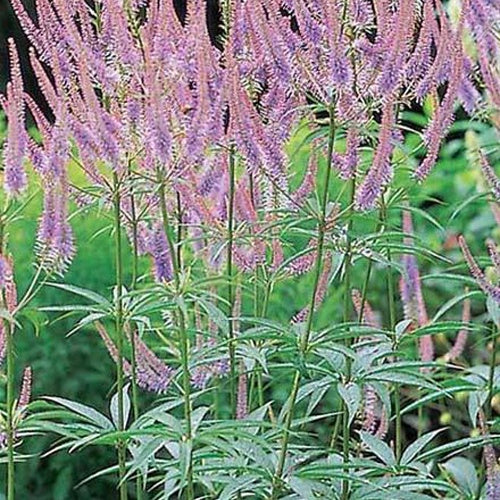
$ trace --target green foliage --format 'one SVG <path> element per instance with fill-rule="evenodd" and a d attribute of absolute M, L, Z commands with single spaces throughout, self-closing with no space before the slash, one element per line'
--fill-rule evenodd
<path fill-rule="evenodd" d="M 305 415 L 293 422 L 294 432 L 313 431 L 319 449 L 327 450 L 339 401 L 345 401 L 351 424 L 361 406 L 363 384 L 373 384 L 381 400 L 389 405 L 393 395 L 381 383 L 404 385 L 405 405 L 402 410 L 406 447 L 398 464 L 393 450 L 382 440 L 363 431 L 359 437 L 369 457 L 351 463 L 367 471 L 362 479 L 343 469 L 340 455 L 319 454 L 300 446 L 290 448 L 290 461 L 297 464 L 286 479 L 295 498 L 337 498 L 342 478 L 360 483 L 352 498 L 390 498 L 435 498 L 420 493 L 425 487 L 426 464 L 435 459 L 445 460 L 433 485 L 434 491 L 451 498 L 475 498 L 479 487 L 476 468 L 485 437 L 463 438 L 463 427 L 475 426 L 477 414 L 488 396 L 488 367 L 483 364 L 488 334 L 477 324 L 468 326 L 474 348 L 469 360 L 474 369 L 436 370 L 432 379 L 425 374 L 425 364 L 413 361 L 415 338 L 433 334 L 439 355 L 446 353 L 457 331 L 464 326 L 459 320 L 462 301 L 471 298 L 474 318 L 486 318 L 487 310 L 482 292 L 462 290 L 474 281 L 456 272 L 465 270 L 453 236 L 464 233 L 473 236 L 472 241 L 483 242 L 495 226 L 483 195 L 476 192 L 481 176 L 468 160 L 463 130 L 476 129 L 481 145 L 493 143 L 492 130 L 477 123 L 458 122 L 437 166 L 426 185 L 415 187 L 408 180 L 408 155 L 417 143 L 411 133 L 402 149 L 397 182 L 416 203 L 412 208 L 418 238 L 412 248 L 400 244 L 399 221 L 401 202 L 397 195 L 389 205 L 389 230 L 381 237 L 377 232 L 378 218 L 354 215 L 354 244 L 361 248 L 353 264 L 352 283 L 362 283 L 368 266 L 361 250 L 371 248 L 377 277 L 390 265 L 396 275 L 402 268 L 386 259 L 387 247 L 396 255 L 411 251 L 419 258 L 431 324 L 410 333 L 404 321 L 393 332 L 354 324 L 332 324 L 331 317 L 341 317 L 342 286 L 332 286 L 318 315 L 318 325 L 311 338 L 310 352 L 315 362 L 305 362 L 297 348 L 297 330 L 283 325 L 306 304 L 307 290 L 311 289 L 311 276 L 284 282 L 277 270 L 266 319 L 257 320 L 246 302 L 240 320 L 244 327 L 236 348 L 248 371 L 262 370 L 266 398 L 285 409 L 293 370 L 283 368 L 298 368 L 306 378 L 298 393 L 297 403 L 305 408 Z M 264 487 L 271 487 L 284 413 L 274 417 L 268 404 L 255 410 L 243 422 L 208 421 L 209 407 L 198 406 L 193 414 L 194 440 L 186 443 L 181 399 L 169 397 L 133 421 L 127 409 L 128 424 L 123 432 L 117 431 L 116 397 L 111 383 L 115 369 L 92 324 L 96 319 L 112 319 L 114 273 L 109 224 L 98 210 L 77 211 L 72 222 L 80 246 L 64 283 L 44 287 L 22 315 L 22 331 L 15 340 L 19 366 L 31 364 L 36 374 L 33 393 L 42 400 L 32 406 L 33 415 L 24 423 L 22 453 L 31 459 L 19 463 L 18 488 L 19 498 L 66 499 L 113 497 L 114 447 L 119 440 L 136 437 L 127 477 L 138 474 L 163 483 L 165 498 L 174 497 L 184 488 L 190 455 L 198 464 L 195 480 L 210 494 L 229 499 L 238 494 L 264 498 Z M 11 225 L 9 245 L 16 261 L 16 279 L 20 292 L 28 288 L 34 269 L 32 249 L 41 200 L 33 185 L 34 196 Z M 156 318 L 161 310 L 175 307 L 169 293 L 158 291 L 145 301 L 123 289 L 127 317 L 150 329 L 149 316 Z M 212 301 L 203 283 L 194 283 L 187 293 L 223 332 L 227 332 L 227 316 Z M 386 325 L 389 314 L 384 280 L 373 279 L 367 297 Z M 311 153 L 305 132 L 299 133 L 290 146 L 291 161 L 299 172 Z M 430 427 L 430 421 L 450 414 L 448 427 L 417 436 L 416 410 L 432 405 L 423 427 Z M 305 219 L 286 228 L 290 247 L 302 247 L 313 233 Z M 369 357 L 341 344 L 347 337 L 375 335 Z M 340 272 L 343 249 L 334 247 L 334 267 Z M 152 400 L 141 393 L 141 406 L 148 408 Z M 332 195 L 342 189 L 337 179 L 331 185 Z M 401 355 L 399 362 L 380 364 L 396 354 Z M 349 358 L 351 379 L 344 383 Z M 384 480 L 384 474 L 396 470 L 398 474 Z M 141 262 L 141 273 L 148 272 L 147 262 Z M 130 255 L 126 255 L 125 269 L 130 270 Z M 124 398 L 130 410 L 128 387 Z M 411 115 L 408 120 L 418 122 L 421 117 Z M 205 393 L 192 395 L 202 401 Z M 40 435 L 37 439 L 27 438 L 33 433 Z M 213 485 L 214 473 L 220 487 Z"/>

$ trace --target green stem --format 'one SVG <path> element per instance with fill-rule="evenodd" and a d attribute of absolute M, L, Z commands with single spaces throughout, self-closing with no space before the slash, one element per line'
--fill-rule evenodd
<path fill-rule="evenodd" d="M 400 401 L 401 393 L 399 384 L 394 384 L 394 397 L 395 419 L 395 448 L 396 460 L 399 465 L 402 449 L 402 429 L 401 408 Z M 393 276 L 391 264 L 392 260 L 390 247 L 388 245 L 386 249 L 388 262 L 387 271 L 387 289 L 389 308 L 389 322 L 390 330 L 395 336 L 396 314 L 394 298 L 394 289 Z M 388 220 L 387 208 L 385 204 L 384 195 L 382 195 L 381 202 L 381 221 L 384 226 L 387 226 Z M 394 350 L 398 347 L 395 338 Z"/>
<path fill-rule="evenodd" d="M 158 180 L 159 184 L 159 193 L 163 226 L 169 249 L 174 273 L 174 280 L 177 292 L 180 290 L 180 273 L 177 260 L 177 255 L 173 239 L 169 213 L 167 209 L 165 185 L 160 172 Z"/>
<path fill-rule="evenodd" d="M 178 322 L 181 339 L 181 360 L 183 375 L 183 389 L 185 401 L 186 437 L 188 443 L 192 445 L 193 433 L 192 435 L 191 398 L 191 386 L 190 388 L 191 380 L 189 369 L 189 341 L 187 333 L 184 311 L 179 306 L 178 315 Z M 193 472 L 192 453 L 190 451 L 187 475 L 187 496 L 188 500 L 193 500 L 194 498 Z"/>
<path fill-rule="evenodd" d="M 264 318 L 267 316 L 269 301 L 270 296 L 272 287 L 271 278 L 270 280 L 268 276 L 266 280 L 266 285 L 265 289 L 263 302 L 262 304 L 261 317 Z"/>
<path fill-rule="evenodd" d="M 14 500 L 15 496 L 15 473 L 14 450 L 14 430 L 13 425 L 14 403 L 14 372 L 15 368 L 14 364 L 13 341 L 14 325 L 11 322 L 6 329 L 6 333 L 7 381 L 6 414 L 7 452 L 7 500 Z M 5 216 L 8 208 L 6 208 L 0 219 L 0 255 L 4 256 L 5 230 Z M 2 292 L 2 301 L 5 301 Z"/>
<path fill-rule="evenodd" d="M 124 342 L 123 321 L 123 303 L 122 299 L 123 277 L 122 244 L 121 238 L 122 234 L 120 185 L 117 174 L 113 173 L 113 180 L 114 184 L 115 246 L 116 290 L 115 307 L 115 327 L 117 339 L 117 348 L 118 354 L 117 363 L 118 420 L 118 430 L 124 431 L 124 407 L 123 388 L 124 384 L 123 361 L 123 346 Z M 119 479 L 120 500 L 127 500 L 127 484 L 124 479 L 126 474 L 126 449 L 124 441 L 120 440 L 117 445 L 118 451 Z"/>
<path fill-rule="evenodd" d="M 492 352 L 490 360 L 490 366 L 488 384 L 488 396 L 486 404 L 486 417 L 489 421 L 492 415 L 492 402 L 494 395 L 494 385 L 497 351 L 498 331 L 496 327 L 497 326 L 493 326 L 492 333 L 493 334 L 492 341 Z"/>
<path fill-rule="evenodd" d="M 256 300 L 255 309 L 255 316 L 257 317 L 259 314 L 258 306 L 261 302 L 262 306 L 260 313 L 260 318 L 265 318 L 267 314 L 268 306 L 269 302 L 269 298 L 271 291 L 272 286 L 271 281 L 267 275 L 266 276 L 265 266 L 262 266 L 261 270 L 265 284 L 264 295 L 262 300 Z M 256 372 L 257 383 L 258 399 L 258 406 L 261 407 L 264 405 L 265 400 L 264 396 L 263 377 L 263 370 L 261 366 L 258 366 Z M 259 341 L 258 346 L 262 345 Z M 258 276 L 258 269 L 257 271 L 257 278 Z"/>
<path fill-rule="evenodd" d="M 228 314 L 228 328 L 229 346 L 230 368 L 230 396 L 232 417 L 236 416 L 236 372 L 237 370 L 235 357 L 234 328 L 233 314 L 234 302 L 233 271 L 234 229 L 234 208 L 235 174 L 235 156 L 232 147 L 229 153 L 229 192 L 227 229 L 228 235 L 227 256 L 226 260 L 227 268 L 227 277 L 228 281 L 227 290 Z"/>
<path fill-rule="evenodd" d="M 358 320 L 358 323 L 363 323 L 366 302 L 367 300 L 367 293 L 373 267 L 373 263 L 374 261 L 370 259 L 368 265 L 362 290 L 362 296 L 361 303 Z M 383 214 L 384 209 L 382 205 L 379 216 L 381 218 L 377 224 L 375 232 L 379 233 L 384 224 L 383 219 L 384 215 Z"/>
<path fill-rule="evenodd" d="M 132 243 L 133 241 L 132 256 L 133 261 L 132 270 L 131 291 L 135 290 L 136 288 L 138 273 L 138 233 L 136 207 L 135 197 L 133 191 L 130 193 L 130 200 L 132 224 Z M 134 421 L 136 421 L 139 417 L 138 391 L 137 382 L 137 369 L 136 352 L 135 333 L 132 328 L 130 334 L 131 350 L 132 386 L 132 401 Z M 143 488 L 141 475 L 139 471 L 136 481 L 136 494 L 137 500 L 142 500 L 143 496 Z"/>
<path fill-rule="evenodd" d="M 356 189 L 355 176 L 351 182 L 351 187 L 348 225 L 347 232 L 347 238 L 345 264 L 345 284 L 344 299 L 343 322 L 348 323 L 350 319 L 351 305 L 350 286 L 351 288 L 351 269 L 352 265 L 351 242 L 350 234 L 352 227 L 352 215 Z M 348 464 L 350 460 L 349 454 L 350 450 L 350 435 L 349 414 L 347 406 L 344 401 L 342 405 L 343 439 L 343 460 L 344 466 Z M 342 498 L 347 500 L 349 493 L 349 481 L 345 479 L 342 483 Z M 346 383 L 350 381 L 351 377 L 351 361 L 350 357 L 346 356 Z M 348 335 L 345 343 L 348 349 L 351 345 L 351 340 Z"/>
<path fill-rule="evenodd" d="M 338 414 L 336 418 L 332 434 L 332 437 L 330 443 L 330 449 L 334 451 L 336 444 L 340 430 L 340 424 L 342 420 L 341 415 L 342 417 L 342 414 Z"/>
<path fill-rule="evenodd" d="M 167 208 L 165 186 L 164 181 L 159 170 L 158 175 L 160 204 L 164 229 L 168 244 L 173 267 L 177 298 L 177 307 L 176 318 L 180 336 L 181 350 L 182 381 L 184 396 L 184 409 L 186 424 L 186 440 L 191 446 L 193 437 L 192 430 L 191 388 L 191 378 L 189 368 L 189 341 L 184 311 L 181 303 L 181 280 L 178 256 L 175 249 L 169 215 Z M 192 459 L 192 453 L 188 453 L 188 460 L 186 477 L 187 483 L 187 500 L 194 500 L 193 464 Z"/>
<path fill-rule="evenodd" d="M 225 30 L 225 34 L 228 39 L 229 36 L 231 21 L 231 0 L 224 0 L 223 7 L 223 17 Z"/>
<path fill-rule="evenodd" d="M 367 292 L 372 271 L 373 267 L 373 261 L 369 260 L 365 278 L 363 285 L 362 291 L 362 295 L 360 309 L 358 319 L 358 323 L 362 324 L 364 317 L 364 311 L 367 298 Z"/>
<path fill-rule="evenodd" d="M 15 368 L 14 364 L 13 341 L 14 326 L 11 322 L 7 329 L 6 339 L 7 363 L 7 433 L 8 469 L 7 473 L 8 477 L 7 496 L 7 500 L 14 500 L 15 496 L 15 473 L 14 450 L 14 429 L 13 425 L 14 407 L 14 372 Z"/>
<path fill-rule="evenodd" d="M 229 317 L 228 326 L 230 369 L 230 401 L 232 418 L 236 417 L 237 393 L 237 384 L 236 380 L 237 372 L 235 353 L 233 313 L 234 301 L 233 278 L 233 229 L 234 207 L 235 162 L 235 156 L 232 144 L 229 150 L 229 185 L 228 228 L 227 269 L 228 289 L 227 287 Z M 224 25 L 226 40 L 229 40 L 231 25 L 231 0 L 224 0 L 222 4 Z"/>
<path fill-rule="evenodd" d="M 321 210 L 318 220 L 318 233 L 314 280 L 313 288 L 310 302 L 306 327 L 300 339 L 300 353 L 303 358 L 307 353 L 316 303 L 316 297 L 323 264 L 324 242 L 325 235 L 326 217 L 329 187 L 332 167 L 332 162 L 335 140 L 335 112 L 333 100 L 329 109 L 330 115 L 329 136 L 328 145 L 327 162 L 324 181 L 324 188 L 323 195 L 321 199 Z M 292 389 L 289 399 L 289 407 L 285 421 L 283 437 L 277 466 L 273 480 L 271 499 L 275 500 L 279 495 L 281 488 L 282 476 L 286 459 L 295 406 L 301 379 L 301 372 L 298 368 L 295 373 Z"/>
<path fill-rule="evenodd" d="M 422 436 L 424 427 L 424 421 L 423 406 L 419 406 L 418 410 L 417 419 L 417 423 L 418 427 L 417 432 L 417 438 L 419 438 Z M 421 392 L 417 389 L 418 395 Z"/>
<path fill-rule="evenodd" d="M 182 247 L 181 243 L 182 239 L 182 222 L 183 218 L 182 207 L 182 203 L 181 196 L 179 192 L 176 193 L 177 205 L 177 215 L 178 219 L 177 234 L 177 258 L 178 266 L 181 273 L 183 268 L 182 255 Z"/>

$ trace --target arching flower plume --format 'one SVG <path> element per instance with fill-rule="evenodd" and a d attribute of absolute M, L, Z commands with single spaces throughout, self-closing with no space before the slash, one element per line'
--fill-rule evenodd
<path fill-rule="evenodd" d="M 375 152 L 372 164 L 365 178 L 356 193 L 356 209 L 362 211 L 368 210 L 374 207 L 385 186 L 389 183 L 392 177 L 391 158 L 393 147 L 392 133 L 394 125 L 394 103 L 390 98 L 385 105 L 383 111 L 382 121 L 380 127 L 378 147 Z"/>
<path fill-rule="evenodd" d="M 463 235 L 460 235 L 458 239 L 464 257 L 471 274 L 475 279 L 478 285 L 486 294 L 490 296 L 498 303 L 500 303 L 500 286 L 491 283 L 487 278 L 475 260 Z M 494 264 L 498 262 L 498 254 L 496 248 L 491 248 L 492 257 L 494 258 Z"/>
<path fill-rule="evenodd" d="M 332 253 L 327 251 L 324 257 L 322 270 L 319 279 L 314 302 L 314 310 L 319 308 L 324 300 L 328 291 L 329 283 L 332 267 Z M 296 324 L 301 323 L 307 320 L 308 314 L 312 314 L 308 305 L 292 317 L 292 323 Z"/>
<path fill-rule="evenodd" d="M 134 340 L 136 348 L 136 378 L 138 386 L 145 390 L 161 394 L 165 393 L 169 386 L 173 378 L 174 374 L 173 370 L 162 362 L 151 349 L 149 349 L 139 336 L 134 332 Z M 119 358 L 116 346 L 104 327 L 101 323 L 96 322 L 95 326 L 109 353 L 112 359 L 116 362 Z M 131 377 L 133 373 L 132 366 L 128 360 L 123 359 L 123 370 L 126 376 Z M 131 333 L 127 331 L 129 338 Z"/>
<path fill-rule="evenodd" d="M 450 350 L 446 353 L 444 358 L 448 361 L 454 361 L 460 357 L 464 352 L 466 345 L 469 331 L 468 331 L 467 327 L 463 327 L 458 333 L 452 346 Z M 470 322 L 471 318 L 471 304 L 470 299 L 467 298 L 463 304 L 462 319 L 462 323 L 466 324 Z"/>
<path fill-rule="evenodd" d="M 492 167 L 488 161 L 486 155 L 480 152 L 480 163 L 481 169 L 486 180 L 492 192 L 496 202 L 500 203 L 500 179 L 497 175 Z"/>
<path fill-rule="evenodd" d="M 441 143 L 453 121 L 454 105 L 458 95 L 463 76 L 463 67 L 462 36 L 461 23 L 458 29 L 457 33 L 453 33 L 449 42 L 451 45 L 451 54 L 446 54 L 450 59 L 449 63 L 450 65 L 449 71 L 450 75 L 445 95 L 429 125 L 425 132 L 424 139 L 427 149 L 427 154 L 423 161 L 419 166 L 415 172 L 416 178 L 421 181 L 427 176 L 436 162 L 438 155 Z"/>

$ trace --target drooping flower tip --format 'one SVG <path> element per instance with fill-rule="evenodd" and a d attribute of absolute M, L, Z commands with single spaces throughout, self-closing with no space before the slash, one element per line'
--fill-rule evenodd
<path fill-rule="evenodd" d="M 310 157 L 307 170 L 305 175 L 301 184 L 298 188 L 292 195 L 290 202 L 290 208 L 293 209 L 299 208 L 303 206 L 307 197 L 309 196 L 314 189 L 316 180 L 316 176 L 318 164 L 317 156 L 313 154 Z"/>
<path fill-rule="evenodd" d="M 164 394 L 170 386 L 174 374 L 174 370 L 163 362 L 144 342 L 137 333 L 134 333 L 134 339 L 136 351 L 136 373 L 138 385 L 144 389 L 160 394 Z"/>
<path fill-rule="evenodd" d="M 500 253 L 498 249 L 497 244 L 490 238 L 488 238 L 486 242 L 486 243 L 491 260 L 494 265 L 496 271 L 500 278 Z"/>
<path fill-rule="evenodd" d="M 460 246 L 465 260 L 472 276 L 474 277 L 478 285 L 485 293 L 489 295 L 498 303 L 500 303 L 500 287 L 491 283 L 480 268 L 474 258 L 463 235 L 459 235 L 458 240 Z"/>
<path fill-rule="evenodd" d="M 483 174 L 487 182 L 491 189 L 495 199 L 498 202 L 500 202 L 500 179 L 497 175 L 492 167 L 488 161 L 486 156 L 480 151 L 480 163 Z"/>
<path fill-rule="evenodd" d="M 212 377 L 212 372 L 209 366 L 205 365 L 201 365 L 194 368 L 191 373 L 191 384 L 196 388 L 201 390 L 206 388 L 209 382 Z"/>
<path fill-rule="evenodd" d="M 316 257 L 316 251 L 309 251 L 303 255 L 298 257 L 288 264 L 286 268 L 289 273 L 294 276 L 299 276 L 304 274 L 310 271 L 314 264 Z M 314 245 L 315 243 L 313 239 L 308 246 Z"/>
<path fill-rule="evenodd" d="M 379 135 L 379 142 L 375 152 L 372 164 L 365 178 L 357 191 L 355 198 L 355 209 L 359 211 L 367 211 L 374 208 L 384 189 L 392 179 L 393 173 L 391 159 L 394 147 L 393 140 L 394 118 L 394 104 L 393 99 L 389 99 L 384 106 Z"/>

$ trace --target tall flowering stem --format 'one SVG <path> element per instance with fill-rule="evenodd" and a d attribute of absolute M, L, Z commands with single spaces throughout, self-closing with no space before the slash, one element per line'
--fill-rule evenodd
<path fill-rule="evenodd" d="M 229 318 L 228 322 L 229 340 L 230 372 L 230 390 L 231 410 L 234 417 L 236 414 L 236 376 L 234 322 L 233 318 L 234 300 L 233 273 L 234 227 L 234 211 L 235 177 L 235 157 L 233 148 L 230 146 L 229 155 L 229 189 L 227 230 L 228 232 L 227 257 L 227 273 L 228 285 L 227 294 Z"/>
<path fill-rule="evenodd" d="M 131 290 L 134 291 L 136 287 L 138 274 L 138 226 L 136 200 L 133 187 L 130 188 L 130 212 L 132 231 L 132 257 L 133 261 L 132 268 Z M 130 335 L 131 350 L 132 390 L 132 403 L 134 420 L 137 420 L 139 416 L 138 391 L 137 377 L 136 346 L 135 335 Z M 136 480 L 136 495 L 138 500 L 142 500 L 143 496 L 143 492 L 141 475 L 139 474 Z M 129 181 L 132 182 L 132 174 L 129 161 L 129 170 L 128 168 Z"/>
<path fill-rule="evenodd" d="M 14 429 L 13 425 L 14 407 L 14 367 L 13 338 L 14 328 L 11 322 L 6 329 L 6 345 L 7 367 L 7 450 L 8 454 L 7 475 L 7 500 L 14 500 L 15 496 L 15 474 L 14 451 Z"/>
<path fill-rule="evenodd" d="M 349 323 L 351 308 L 351 299 L 350 289 L 351 285 L 351 267 L 352 262 L 351 247 L 351 241 L 350 236 L 352 225 L 352 216 L 355 199 L 356 187 L 355 174 L 350 183 L 351 192 L 350 197 L 349 218 L 347 232 L 347 240 L 345 262 L 345 287 L 344 296 L 343 319 L 344 323 Z M 350 426 L 349 423 L 349 413 L 347 405 L 343 401 L 342 406 L 343 438 L 343 460 L 346 465 L 349 461 Z M 351 377 L 351 360 L 347 355 L 346 360 L 346 381 L 348 382 Z M 348 498 L 348 493 L 349 483 L 346 479 L 342 484 L 342 492 L 343 498 Z M 351 340 L 348 335 L 346 339 L 346 346 L 349 348 L 351 344 Z"/>
<path fill-rule="evenodd" d="M 324 182 L 324 189 L 321 201 L 320 213 L 318 218 L 317 231 L 318 232 L 315 265 L 315 274 L 313 287 L 307 319 L 306 327 L 301 337 L 300 344 L 300 353 L 304 357 L 307 353 L 318 292 L 323 265 L 324 245 L 327 217 L 327 209 L 328 195 L 333 161 L 333 156 L 335 141 L 335 102 L 332 100 L 329 110 L 329 132 L 327 160 Z M 294 413 L 294 409 L 299 389 L 302 374 L 298 368 L 295 373 L 291 393 L 289 399 L 290 400 L 289 409 L 285 421 L 284 430 L 278 462 L 273 480 L 271 498 L 274 500 L 278 497 L 281 487 L 282 476 L 287 454 L 290 434 Z"/>
<path fill-rule="evenodd" d="M 115 172 L 113 175 L 114 197 L 113 196 L 114 212 L 115 248 L 116 295 L 115 300 L 115 324 L 117 343 L 117 358 L 116 362 L 117 368 L 118 417 L 118 427 L 121 432 L 125 429 L 124 415 L 124 400 L 123 396 L 124 376 L 123 349 L 124 344 L 123 303 L 122 297 L 123 281 L 122 243 L 121 196 L 120 191 L 121 185 L 118 176 Z M 119 487 L 120 495 L 120 500 L 127 500 L 127 484 L 124 480 L 126 472 L 126 448 L 125 443 L 121 441 L 118 445 Z"/>
<path fill-rule="evenodd" d="M 4 352 L 1 356 L 5 355 L 7 364 L 6 370 L 7 382 L 6 407 L 6 426 L 7 448 L 7 500 L 14 500 L 15 496 L 15 466 L 14 453 L 15 431 L 14 423 L 15 409 L 14 378 L 15 365 L 14 354 L 14 322 L 5 320 L 1 320 L 3 325 L 1 325 L 4 337 Z M 17 306 L 17 296 L 14 279 L 12 262 L 11 258 L 5 256 L 5 242 L 6 218 L 8 207 L 8 202 L 7 200 L 5 210 L 0 216 L 0 262 L 1 266 L 0 277 L 0 291 L 1 307 L 13 314 Z"/>
<path fill-rule="evenodd" d="M 14 413 L 15 409 L 14 404 L 14 372 L 15 368 L 14 359 L 14 348 L 13 339 L 14 327 L 13 323 L 9 321 L 7 325 L 2 325 L 5 336 L 5 352 L 7 364 L 6 372 L 7 380 L 6 409 L 7 459 L 7 500 L 14 500 L 15 496 L 15 473 L 14 450 Z M 11 274 L 12 270 L 8 261 L 4 256 L 4 234 L 5 230 L 3 216 L 0 222 L 0 258 L 2 261 L 2 286 L 0 290 L 1 295 L 2 307 L 7 307 L 6 290 L 7 281 L 10 279 L 7 275 Z"/>
<path fill-rule="evenodd" d="M 495 370 L 497 366 L 497 357 L 498 335 L 498 328 L 496 324 L 492 328 L 492 339 L 491 348 L 492 350 L 490 360 L 490 365 L 488 381 L 488 394 L 486 406 L 486 412 L 488 419 L 491 418 L 492 412 L 492 402 L 495 391 L 495 387 L 494 383 L 495 377 Z"/>
<path fill-rule="evenodd" d="M 396 321 L 396 312 L 394 298 L 394 289 L 393 276 L 391 264 L 392 258 L 390 248 L 388 245 L 386 249 L 388 262 L 387 271 L 387 289 L 389 308 L 389 321 L 390 331 L 393 332 L 395 340 L 393 347 L 395 351 L 398 348 L 395 331 Z M 395 427 L 395 443 L 396 459 L 399 464 L 401 456 L 402 448 L 402 424 L 400 402 L 400 388 L 399 384 L 394 384 Z M 382 194 L 381 203 L 381 215 L 382 223 L 385 227 L 388 222 L 387 208 Z"/>
<path fill-rule="evenodd" d="M 181 341 L 181 353 L 182 381 L 184 397 L 184 411 L 186 423 L 186 439 L 189 443 L 192 439 L 192 420 L 191 397 L 191 377 L 189 367 L 189 343 L 188 334 L 186 326 L 186 320 L 182 306 L 178 304 L 176 317 Z M 178 258 L 175 248 L 167 205 L 165 186 L 165 181 L 162 177 L 160 169 L 158 171 L 159 195 L 161 212 L 163 227 L 167 240 L 172 262 L 174 279 L 177 299 L 181 292 L 181 279 Z M 189 453 L 187 468 L 187 500 L 194 500 L 193 470 L 192 454 Z"/>

